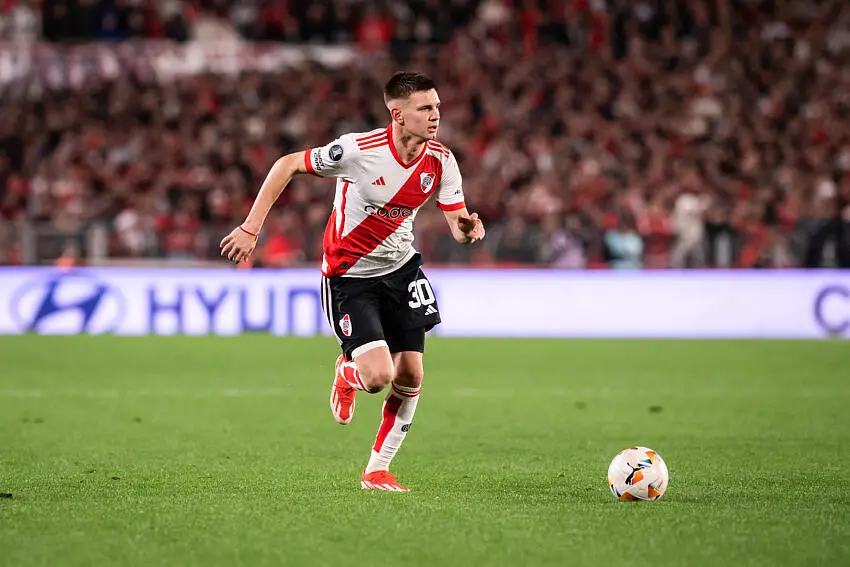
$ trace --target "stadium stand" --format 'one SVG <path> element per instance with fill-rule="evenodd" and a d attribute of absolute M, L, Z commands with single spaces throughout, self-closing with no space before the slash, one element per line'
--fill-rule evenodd
<path fill-rule="evenodd" d="M 279 155 L 329 141 L 341 132 L 366 130 L 389 122 L 380 95 L 382 81 L 397 68 L 412 68 L 436 78 L 444 105 L 440 139 L 456 152 L 469 204 L 488 224 L 487 240 L 471 249 L 454 245 L 436 206 L 418 216 L 416 245 L 432 263 L 474 265 L 533 265 L 557 268 L 850 267 L 850 8 L 844 3 L 807 0 L 747 1 L 459 0 L 290 2 L 60 1 L 47 3 L 7 0 L 0 4 L 0 97 L 0 264 L 127 259 L 166 259 L 181 262 L 216 260 L 218 241 L 244 214 L 270 165 Z M 255 266 L 317 264 L 334 184 L 304 177 L 292 182 L 263 232 Z"/>

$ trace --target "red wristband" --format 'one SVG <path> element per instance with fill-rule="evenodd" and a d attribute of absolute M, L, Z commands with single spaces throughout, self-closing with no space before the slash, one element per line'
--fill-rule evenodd
<path fill-rule="evenodd" d="M 239 229 L 248 234 L 256 238 L 258 237 L 258 234 L 253 233 L 243 228 L 240 224 Z"/>

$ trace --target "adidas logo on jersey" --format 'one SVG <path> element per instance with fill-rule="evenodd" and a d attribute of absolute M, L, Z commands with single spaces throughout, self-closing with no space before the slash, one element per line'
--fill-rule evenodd
<path fill-rule="evenodd" d="M 385 186 L 386 184 L 383 177 L 379 177 L 379 178 L 372 182 L 371 184 L 377 186 Z"/>
<path fill-rule="evenodd" d="M 429 305 L 423 314 L 428 315 L 436 314 L 437 312 L 433 305 Z"/>

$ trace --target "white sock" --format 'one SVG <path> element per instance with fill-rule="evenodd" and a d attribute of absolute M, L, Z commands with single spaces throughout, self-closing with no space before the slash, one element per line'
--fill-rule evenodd
<path fill-rule="evenodd" d="M 385 399 L 382 411 L 382 419 L 365 473 L 369 473 L 381 470 L 388 470 L 391 462 L 403 442 L 413 418 L 419 397 L 420 388 L 415 388 L 400 386 L 393 383 L 390 391 Z"/>

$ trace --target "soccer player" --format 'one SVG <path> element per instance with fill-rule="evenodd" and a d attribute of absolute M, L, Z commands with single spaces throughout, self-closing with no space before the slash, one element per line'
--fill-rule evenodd
<path fill-rule="evenodd" d="M 222 255 L 238 264 L 250 256 L 267 213 L 295 174 L 304 173 L 337 178 L 334 205 L 324 234 L 321 291 L 324 311 L 343 352 L 336 361 L 330 404 L 335 420 L 346 425 L 353 419 L 356 390 L 374 394 L 390 387 L 383 405 L 381 423 L 360 483 L 363 489 L 407 491 L 388 470 L 407 433 L 416 408 L 422 380 L 425 333 L 441 321 L 435 295 L 421 268 L 421 255 L 413 248 L 413 223 L 419 209 L 434 195 L 456 241 L 471 244 L 486 236 L 483 224 L 476 214 L 467 212 L 458 164 L 452 152 L 436 140 L 440 117 L 440 102 L 434 81 L 424 75 L 402 71 L 391 77 L 384 87 L 384 100 L 393 120 L 388 127 L 361 133 L 346 134 L 324 146 L 289 154 L 275 161 L 245 221 L 221 241 Z"/>

